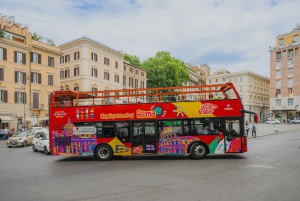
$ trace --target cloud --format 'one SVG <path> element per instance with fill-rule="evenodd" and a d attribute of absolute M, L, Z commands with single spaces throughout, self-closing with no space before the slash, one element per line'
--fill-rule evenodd
<path fill-rule="evenodd" d="M 174 56 L 193 65 L 198 65 L 206 63 L 213 68 L 224 65 L 231 71 L 240 70 L 250 70 L 269 77 L 269 46 L 275 46 L 275 37 L 280 34 L 290 32 L 296 25 L 299 11 L 297 0 L 254 0 L 250 1 L 218 0 L 205 1 L 181 0 L 85 0 L 81 1 L 71 0 L 32 1 L 12 0 L 2 2 L 0 12 L 9 15 L 14 15 L 17 22 L 30 25 L 30 30 L 46 37 L 54 40 L 57 45 L 70 41 L 82 36 L 86 35 L 111 47 L 137 56 L 142 60 L 155 55 L 157 51 L 169 51 Z"/>

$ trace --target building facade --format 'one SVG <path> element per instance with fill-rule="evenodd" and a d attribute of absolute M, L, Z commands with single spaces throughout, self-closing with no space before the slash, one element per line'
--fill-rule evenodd
<path fill-rule="evenodd" d="M 257 113 L 260 119 L 265 119 L 269 118 L 270 103 L 269 91 L 270 83 L 270 79 L 250 71 L 243 71 L 231 73 L 225 69 L 220 69 L 215 71 L 211 76 L 207 76 L 206 80 L 207 84 L 217 84 L 229 82 L 232 82 L 234 86 L 239 94 L 245 110 L 250 110 Z M 255 122 L 252 114 L 246 114 L 245 119 L 251 122 Z"/>
<path fill-rule="evenodd" d="M 11 129 L 15 127 L 15 130 L 20 123 L 27 127 L 33 125 L 39 124 L 48 119 L 48 102 L 49 94 L 54 90 L 59 89 L 58 68 L 58 59 L 60 55 L 59 48 L 55 47 L 51 39 L 45 42 L 41 36 L 39 41 L 32 39 L 32 35 L 29 31 L 28 26 L 24 26 L 14 21 L 14 17 L 9 17 L 9 18 L 2 16 L 0 20 L 0 28 L 2 35 L 0 33 L 0 117 L 2 121 L 1 125 L 1 129 L 7 126 Z"/>
<path fill-rule="evenodd" d="M 133 66 L 126 62 L 123 62 L 123 79 L 122 77 L 123 83 L 123 89 L 128 89 L 143 88 L 147 88 L 147 72 L 146 70 L 139 67 Z M 123 98 L 123 103 L 127 103 L 129 101 Z M 139 99 L 139 101 L 144 102 L 147 100 Z M 122 94 L 125 95 L 127 94 Z"/>
<path fill-rule="evenodd" d="M 274 118 L 276 118 L 284 122 L 295 117 L 299 117 L 300 109 L 300 68 L 300 55 L 299 51 L 300 43 L 299 39 L 300 31 L 300 25 L 298 24 L 291 32 L 279 35 L 276 38 L 276 47 L 270 48 L 270 91 L 271 103 L 270 101 L 272 116 Z"/>
<path fill-rule="evenodd" d="M 86 91 L 115 90 L 141 88 L 146 88 L 146 70 L 124 63 L 124 57 L 123 53 L 90 38 L 85 36 L 63 44 L 59 46 L 62 54 L 63 54 L 60 58 L 60 89 L 65 90 Z M 113 95 L 122 95 L 117 92 Z M 121 97 L 118 101 L 123 101 Z M 108 99 L 108 104 L 112 104 Z"/>
<path fill-rule="evenodd" d="M 123 71 L 122 67 L 123 63 L 123 53 L 107 46 L 90 38 L 86 37 L 82 37 L 63 44 L 59 46 L 60 50 L 63 55 L 60 58 L 60 89 L 64 90 L 87 91 L 107 90 L 116 89 L 122 89 L 122 83 Z"/>

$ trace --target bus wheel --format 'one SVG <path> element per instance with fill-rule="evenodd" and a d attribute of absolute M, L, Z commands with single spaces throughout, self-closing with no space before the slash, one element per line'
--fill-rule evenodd
<path fill-rule="evenodd" d="M 107 161 L 111 159 L 112 155 L 113 155 L 112 150 L 108 145 L 102 144 L 104 145 L 100 145 L 96 148 L 95 152 L 95 156 L 97 160 L 102 161 Z"/>
<path fill-rule="evenodd" d="M 195 143 L 191 146 L 190 151 L 190 153 L 193 159 L 201 159 L 205 158 L 207 154 L 207 150 L 204 144 L 200 143 Z"/>

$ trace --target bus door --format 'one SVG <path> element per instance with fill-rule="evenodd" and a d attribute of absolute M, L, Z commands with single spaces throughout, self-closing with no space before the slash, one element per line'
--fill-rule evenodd
<path fill-rule="evenodd" d="M 224 131 L 225 137 L 224 136 L 225 151 L 227 153 L 238 153 L 242 152 L 242 137 L 243 133 L 241 131 L 241 118 L 237 117 L 235 118 L 224 118 L 225 122 L 225 133 Z"/>
<path fill-rule="evenodd" d="M 156 144 L 155 125 L 155 121 L 143 121 L 139 122 L 133 122 L 132 129 L 133 127 L 132 133 L 133 131 L 132 140 L 132 150 L 133 154 L 152 153 L 156 153 Z"/>

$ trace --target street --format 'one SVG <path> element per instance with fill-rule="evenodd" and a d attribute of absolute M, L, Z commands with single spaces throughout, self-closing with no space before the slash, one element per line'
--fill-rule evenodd
<path fill-rule="evenodd" d="M 300 196 L 300 171 L 299 166 L 300 134 L 299 130 L 285 132 L 248 139 L 248 152 L 243 154 L 219 155 L 209 155 L 205 160 L 193 160 L 188 157 L 145 157 L 115 158 L 111 161 L 105 162 L 99 162 L 90 157 L 66 157 L 45 155 L 41 152 L 35 154 L 30 147 L 7 148 L 4 141 L 0 141 L 0 155 L 1 159 L 0 172 L 0 190 L 1 200 L 7 201 L 14 200 L 47 200 L 117 200 L 128 201 L 137 200 L 148 201 L 159 200 L 163 201 L 172 200 L 222 200 L 226 201 L 233 200 L 237 201 L 241 200 L 250 201 L 256 200 L 263 201 L 280 201 L 285 200 L 298 201 Z"/>

